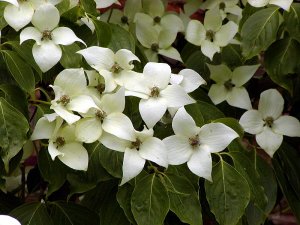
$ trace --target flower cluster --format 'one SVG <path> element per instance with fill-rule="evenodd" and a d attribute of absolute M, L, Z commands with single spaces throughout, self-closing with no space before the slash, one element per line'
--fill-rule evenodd
<path fill-rule="evenodd" d="M 53 160 L 57 157 L 66 165 L 77 170 L 88 170 L 88 153 L 83 144 L 99 141 L 109 149 L 124 153 L 122 185 L 137 175 L 144 169 L 146 159 L 165 168 L 169 165 L 178 165 L 186 162 L 191 171 L 201 177 L 211 180 L 212 163 L 211 154 L 225 149 L 233 139 L 238 137 L 237 133 L 226 125 L 219 123 L 212 123 L 198 127 L 193 119 L 185 110 L 184 106 L 196 102 L 188 94 L 207 82 L 198 73 L 190 69 L 183 69 L 177 74 L 173 74 L 169 65 L 164 63 L 157 63 L 159 54 L 182 61 L 179 53 L 172 45 L 178 33 L 184 31 L 184 24 L 178 15 L 166 12 L 162 0 L 150 1 L 128 0 L 123 11 L 116 10 L 110 15 L 113 22 L 118 23 L 128 30 L 133 29 L 138 40 L 145 49 L 145 53 L 150 62 L 145 65 L 142 74 L 134 71 L 134 62 L 141 61 L 135 54 L 126 49 L 121 49 L 116 52 L 104 47 L 92 46 L 78 51 L 93 70 L 86 70 L 82 68 L 66 69 L 59 73 L 51 86 L 55 94 L 50 107 L 55 113 L 45 115 L 37 123 L 31 139 L 49 139 L 48 151 Z M 246 132 L 256 135 L 257 142 L 271 157 L 282 143 L 282 135 L 300 136 L 300 125 L 297 119 L 287 116 L 281 116 L 283 101 L 274 90 L 263 93 L 258 110 L 253 110 L 250 98 L 244 85 L 254 74 L 260 65 L 237 66 L 233 71 L 225 65 L 208 65 L 211 79 L 217 83 L 211 85 L 208 95 L 216 105 L 226 100 L 232 106 L 248 110 L 241 118 L 240 123 Z M 207 1 L 199 6 L 206 10 L 204 24 L 196 20 L 188 20 L 185 39 L 193 44 L 201 46 L 201 52 L 212 60 L 214 55 L 230 42 L 234 42 L 233 38 L 237 32 L 241 11 L 236 0 L 228 1 Z M 61 56 L 60 44 L 67 45 L 77 41 L 84 43 L 67 27 L 58 27 L 60 15 L 54 4 L 44 3 L 35 9 L 31 21 L 34 26 L 25 28 L 20 35 L 21 43 L 29 39 L 34 39 L 33 55 L 37 63 L 43 71 L 47 71 L 57 63 Z M 125 96 L 134 96 L 139 98 L 139 112 L 145 124 L 142 131 L 135 129 L 130 119 L 123 112 L 125 108 Z M 166 113 L 170 113 L 173 118 L 172 125 L 175 134 L 162 140 L 156 138 L 153 129 Z M 102 9 L 117 1 L 95 2 Z M 280 110 L 273 113 L 272 106 L 280 103 Z M 266 98 L 275 99 L 270 104 L 266 104 Z M 92 22 L 85 17 L 87 25 Z M 53 52 L 49 59 L 48 51 Z M 290 131 L 285 131 L 287 125 Z M 226 17 L 228 23 L 223 22 Z M 113 18 L 122 19 L 118 21 Z M 105 13 L 102 18 L 106 18 Z"/>
<path fill-rule="evenodd" d="M 94 70 L 74 69 L 66 69 L 59 73 L 51 86 L 55 94 L 55 99 L 51 101 L 51 108 L 55 113 L 46 115 L 39 120 L 33 133 L 31 139 L 49 139 L 48 151 L 53 160 L 57 157 L 66 165 L 77 170 L 86 170 L 88 166 L 88 154 L 83 144 L 99 141 L 108 148 L 115 151 L 124 152 L 123 177 L 121 184 L 123 184 L 139 174 L 144 167 L 146 159 L 166 168 L 170 164 L 181 164 L 187 162 L 190 170 L 199 176 L 210 179 L 212 165 L 210 153 L 223 150 L 234 139 L 238 136 L 235 131 L 221 123 L 207 124 L 201 128 L 197 127 L 189 114 L 184 110 L 183 106 L 196 102 L 187 94 L 206 82 L 203 78 L 193 70 L 185 69 L 176 74 L 172 74 L 170 66 L 163 63 L 150 62 L 146 64 L 142 73 L 135 72 L 132 62 L 140 60 L 130 50 L 122 49 L 114 53 L 110 49 L 94 46 L 78 51 Z M 131 121 L 123 112 L 125 107 L 125 96 L 135 96 L 141 99 L 139 103 L 139 112 L 146 125 L 142 131 L 135 130 Z M 153 128 L 166 112 L 168 108 L 176 112 L 173 122 L 173 128 L 176 135 L 162 140 L 155 137 Z M 201 169 L 204 165 L 205 170 Z"/>

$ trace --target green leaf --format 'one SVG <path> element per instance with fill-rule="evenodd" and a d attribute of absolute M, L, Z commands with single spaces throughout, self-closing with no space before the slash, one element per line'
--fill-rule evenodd
<path fill-rule="evenodd" d="M 101 156 L 103 149 L 102 150 L 103 147 L 101 143 L 99 142 L 94 142 L 93 144 L 87 145 L 86 146 L 87 151 L 88 149 L 89 157 L 89 165 L 86 174 L 89 180 L 92 180 L 96 182 L 105 181 L 111 179 L 112 177 L 104 168 L 101 164 Z"/>
<path fill-rule="evenodd" d="M 81 55 L 76 53 L 76 52 L 80 50 L 80 47 L 75 43 L 74 43 L 70 45 L 62 45 L 60 46 L 62 50 L 62 56 L 60 60 L 61 65 L 65 68 L 79 68 L 81 65 L 82 57 Z"/>
<path fill-rule="evenodd" d="M 289 181 L 289 183 L 293 188 L 299 199 L 300 199 L 300 179 L 299 175 L 300 167 L 299 163 L 300 159 L 300 155 L 298 151 L 290 145 L 284 142 L 283 143 L 282 145 L 281 145 L 279 150 L 277 150 L 277 154 L 276 159 L 279 159 L 282 165 L 282 167 Z"/>
<path fill-rule="evenodd" d="M 279 148 L 275 154 L 273 159 L 272 161 L 274 169 L 275 174 L 279 184 L 281 190 L 285 196 L 291 209 L 299 222 L 300 222 L 300 206 L 299 189 L 294 190 L 296 189 L 298 185 L 294 185 L 296 180 L 294 179 L 299 179 L 298 173 L 295 178 L 294 176 L 292 183 L 293 182 L 294 184 L 291 184 L 290 178 L 294 173 L 298 166 L 298 165 L 291 164 L 290 160 L 289 165 L 285 165 L 286 162 L 282 161 L 283 159 L 288 160 L 284 158 L 287 157 L 284 153 L 286 147 L 283 145 L 284 147 Z M 299 157 L 298 153 L 294 152 L 297 154 L 297 158 L 300 158 Z M 294 171 L 288 171 L 288 169 L 292 169 Z"/>
<path fill-rule="evenodd" d="M 243 137 L 244 135 L 244 130 L 239 123 L 235 118 L 225 117 L 227 118 L 222 118 L 214 120 L 213 122 L 217 122 L 222 123 L 226 125 L 231 128 L 238 133 L 240 137 Z"/>
<path fill-rule="evenodd" d="M 69 10 L 70 4 L 70 0 L 62 0 L 58 5 L 57 3 L 56 7 L 59 11 L 60 15 L 61 15 L 65 12 Z"/>
<path fill-rule="evenodd" d="M 116 192 L 114 191 L 107 195 L 103 203 L 103 206 L 100 211 L 100 215 L 101 221 L 100 225 L 129 225 L 131 224 L 126 217 L 122 209 L 118 203 L 116 199 Z M 116 190 L 117 190 L 116 186 L 115 189 Z"/>
<path fill-rule="evenodd" d="M 118 188 L 118 184 L 116 180 L 111 180 L 99 183 L 96 188 L 86 193 L 82 203 L 85 207 L 86 206 L 99 214 L 100 214 L 101 221 L 100 225 L 128 225 L 130 224 L 127 219 L 122 209 L 119 205 L 117 201 L 116 196 Z"/>
<path fill-rule="evenodd" d="M 85 193 L 85 196 L 81 202 L 81 206 L 82 205 L 94 211 L 95 212 L 100 213 L 101 207 L 102 207 L 105 200 L 105 199 L 114 188 L 115 187 L 117 186 L 117 181 L 115 180 L 107 180 L 109 181 L 100 182 L 97 186 L 96 188 Z"/>
<path fill-rule="evenodd" d="M 263 8 L 260 8 L 254 7 L 249 4 L 246 4 L 246 5 L 242 12 L 242 17 L 239 23 L 239 29 L 240 31 L 242 27 L 249 17 L 256 12 L 262 9 Z"/>
<path fill-rule="evenodd" d="M 235 169 L 246 179 L 250 188 L 251 194 L 251 202 L 252 200 L 254 206 L 257 207 L 260 212 L 264 215 L 268 200 L 263 187 L 260 180 L 259 175 L 255 168 L 256 167 L 255 162 L 255 161 L 251 162 L 247 156 L 246 157 L 245 152 L 231 152 L 229 153 L 232 158 L 234 162 Z M 266 218 L 266 216 L 263 220 L 263 222 Z"/>
<path fill-rule="evenodd" d="M 300 42 L 300 4 L 298 3 L 293 3 L 290 8 L 289 13 L 288 11 L 284 11 L 284 21 L 285 27 L 291 37 L 294 38 Z"/>
<path fill-rule="evenodd" d="M 173 166 L 174 165 L 169 165 L 167 169 L 166 174 L 173 174 L 178 176 L 182 176 L 188 179 L 193 185 L 195 190 L 199 190 L 199 177 L 190 171 L 187 165 L 188 164 L 181 164 L 183 165 L 179 165 Z"/>
<path fill-rule="evenodd" d="M 47 204 L 49 204 L 48 209 L 51 219 L 53 220 L 55 225 L 81 225 L 85 224 L 92 225 L 99 225 L 100 223 L 99 216 L 94 212 L 85 207 L 82 206 L 71 202 L 67 202 L 59 201 L 57 202 L 52 202 Z M 41 223 L 39 224 L 43 224 L 45 223 Z"/>
<path fill-rule="evenodd" d="M 29 203 L 22 205 L 15 209 L 11 212 L 10 213 L 11 216 L 17 219 L 22 223 L 20 224 L 33 225 L 39 225 L 43 224 L 44 225 L 59 225 L 58 223 L 54 223 L 47 210 L 46 204 L 42 203 L 38 203 L 34 202 L 35 203 Z"/>
<path fill-rule="evenodd" d="M 102 165 L 106 170 L 108 173 L 115 177 L 120 178 L 122 177 L 122 173 L 123 157 L 123 153 L 112 150 L 109 149 L 102 145 L 101 146 L 101 151 L 99 152 L 100 156 L 100 161 Z"/>
<path fill-rule="evenodd" d="M 248 204 L 250 199 L 250 189 L 245 178 L 236 171 L 237 170 L 221 159 L 213 168 L 212 173 L 212 177 L 213 183 L 205 180 L 205 188 L 207 197 L 211 210 L 214 214 L 218 222 L 223 225 L 230 225 L 237 224 L 240 219 L 243 215 Z"/>
<path fill-rule="evenodd" d="M 109 43 L 107 47 L 111 49 L 115 52 L 119 50 L 120 49 L 127 49 L 134 53 L 135 51 L 135 41 L 131 33 L 130 33 L 120 26 L 115 24 L 110 24 L 111 33 L 112 35 Z"/>
<path fill-rule="evenodd" d="M 172 119 L 171 117 L 169 118 L 170 117 L 166 118 L 169 120 L 170 119 L 169 123 L 165 124 L 159 124 L 155 126 L 154 132 L 154 136 L 157 137 L 162 140 L 163 139 L 170 136 L 174 134 L 172 127 L 172 122 L 171 124 Z"/>
<path fill-rule="evenodd" d="M 163 178 L 165 181 L 166 186 L 167 184 L 170 203 L 170 210 L 174 212 L 182 222 L 187 223 L 191 225 L 202 225 L 202 218 L 200 202 L 197 193 L 192 184 L 186 177 L 173 174 L 168 174 Z"/>
<path fill-rule="evenodd" d="M 132 123 L 137 130 L 142 124 L 142 119 L 139 112 L 139 106 L 140 98 L 133 96 L 127 96 L 125 100 L 125 108 L 123 112 L 123 113 L 129 117 L 132 122 Z"/>
<path fill-rule="evenodd" d="M 120 206 L 123 210 L 127 218 L 132 224 L 136 224 L 136 223 L 134 219 L 133 214 L 131 210 L 131 199 L 132 193 L 134 189 L 133 186 L 127 183 L 123 184 L 125 185 L 119 186 L 118 191 L 116 196 L 117 198 L 117 200 Z"/>
<path fill-rule="evenodd" d="M 263 211 L 252 201 L 251 200 L 248 206 L 247 205 L 246 214 L 248 224 L 255 225 L 259 225 L 263 223 L 273 209 L 276 203 L 277 195 L 277 182 L 272 169 L 271 166 L 260 157 L 255 154 L 252 155 L 254 155 L 253 160 L 255 160 L 256 164 L 256 170 L 259 175 L 260 182 L 267 197 L 267 203 Z"/>
<path fill-rule="evenodd" d="M 2 2 L 0 4 L 0 30 L 2 30 L 6 25 L 7 27 L 7 23 L 4 17 L 4 10 L 7 4 L 8 3 Z"/>
<path fill-rule="evenodd" d="M 96 19 L 93 19 L 93 22 L 95 27 L 95 31 L 96 33 L 99 46 L 103 47 L 107 47 L 110 42 L 112 38 L 112 33 L 111 26 L 108 24 L 104 22 L 100 21 Z"/>
<path fill-rule="evenodd" d="M 77 204 L 69 202 L 70 203 L 60 201 L 58 202 L 53 202 L 45 204 L 46 203 L 28 203 L 20 206 L 14 210 L 9 214 L 19 220 L 22 224 L 31 225 L 42 225 L 40 224 L 47 225 L 79 225 L 85 224 L 94 225 L 99 225 L 100 223 L 98 215 L 92 211 L 87 208 Z"/>
<path fill-rule="evenodd" d="M 66 172 L 64 168 L 61 164 L 58 159 L 55 159 L 54 162 L 46 149 L 42 149 L 39 153 L 38 158 L 38 162 L 39 170 L 43 179 L 49 183 L 48 187 L 47 196 L 49 196 L 54 192 L 58 190 L 64 183 L 66 179 Z"/>
<path fill-rule="evenodd" d="M 21 112 L 28 120 L 28 106 L 26 94 L 17 86 L 15 85 L 6 84 L 2 84 L 1 86 L 0 84 L 0 96 L 5 98 L 6 101 Z M 2 94 L 1 95 L 1 90 L 4 93 Z"/>
<path fill-rule="evenodd" d="M 61 19 L 75 23 L 80 19 L 82 12 L 82 10 L 79 5 L 77 5 L 73 7 L 68 10 L 62 14 L 61 15 Z M 87 29 L 89 29 L 88 27 Z"/>
<path fill-rule="evenodd" d="M 276 39 L 278 30 L 281 23 L 281 16 L 278 11 L 278 7 L 270 7 L 259 11 L 251 15 L 245 22 L 243 26 L 241 31 L 242 43 L 243 55 L 248 59 L 258 54 L 262 51 L 266 50 Z"/>
<path fill-rule="evenodd" d="M 266 52 L 265 55 L 265 66 L 266 70 L 270 77 L 275 76 L 283 76 L 289 74 L 293 74 L 299 71 L 300 67 L 299 68 L 300 58 L 300 45 L 296 40 L 289 38 L 285 38 L 280 40 L 279 40 L 272 44 Z"/>
<path fill-rule="evenodd" d="M 33 42 L 31 41 L 27 41 L 21 44 L 23 45 L 20 45 L 19 43 L 19 41 L 9 41 L 4 43 L 10 45 L 13 49 L 13 50 L 17 52 L 20 57 L 24 60 L 38 73 L 40 78 L 42 78 L 42 72 L 39 67 L 36 63 L 33 57 L 32 52 Z"/>
<path fill-rule="evenodd" d="M 197 101 L 197 103 L 192 104 L 185 106 L 186 111 L 192 116 L 196 123 L 196 125 L 200 127 L 206 123 L 209 123 L 213 121 L 214 120 L 224 117 L 224 115 L 218 108 L 211 104 L 201 101 Z"/>
<path fill-rule="evenodd" d="M 273 82 L 285 89 L 291 94 L 289 95 L 293 95 L 294 91 L 294 84 L 296 81 L 297 76 L 292 76 L 288 75 L 284 76 L 275 74 L 269 74 L 269 76 Z"/>
<path fill-rule="evenodd" d="M 1 52 L 8 68 L 11 74 L 22 89 L 23 89 L 29 93 L 33 93 L 35 86 L 35 80 L 33 72 L 30 66 L 23 61 L 18 55 L 18 54 L 13 51 L 7 50 L 2 50 Z"/>
<path fill-rule="evenodd" d="M 83 8 L 86 13 L 90 14 L 95 16 L 99 14 L 96 9 L 96 5 L 95 1 L 85 0 L 81 0 L 80 2 L 80 6 Z"/>
<path fill-rule="evenodd" d="M 20 151 L 22 147 L 25 143 L 27 139 L 27 133 L 29 129 L 28 123 L 25 117 L 15 108 L 7 102 L 4 98 L 0 97 L 0 154 L 2 158 L 7 172 L 9 169 L 9 161 Z"/>
<path fill-rule="evenodd" d="M 236 45 L 230 44 L 223 48 L 222 49 L 221 55 L 222 57 L 222 62 L 232 69 L 243 65 L 244 61 L 242 54 L 240 45 Z"/>
<path fill-rule="evenodd" d="M 136 185 L 132 194 L 131 205 L 133 214 L 136 221 L 138 225 L 162 225 L 165 218 L 169 209 L 169 200 L 167 191 L 165 187 L 161 182 L 159 178 L 154 174 L 150 174 L 139 181 Z"/>
<path fill-rule="evenodd" d="M 93 142 L 95 143 L 91 144 L 85 146 L 89 154 L 89 161 L 88 170 L 86 171 L 76 171 L 76 173 L 68 174 L 67 177 L 68 182 L 69 180 L 70 186 L 70 190 L 69 197 L 76 193 L 81 193 L 86 192 L 92 189 L 101 181 L 105 181 L 113 178 L 104 168 L 101 164 L 100 160 L 102 148 L 102 144 L 99 142 Z"/>

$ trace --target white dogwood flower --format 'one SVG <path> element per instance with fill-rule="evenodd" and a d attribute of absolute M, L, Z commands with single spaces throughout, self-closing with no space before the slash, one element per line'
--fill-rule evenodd
<path fill-rule="evenodd" d="M 177 36 L 177 32 L 172 32 L 174 31 L 164 29 L 162 30 L 158 30 L 151 26 L 145 26 L 137 23 L 136 26 L 136 34 L 137 38 L 139 41 L 145 48 L 144 52 L 147 57 L 149 61 L 156 62 L 158 62 L 158 54 L 177 60 L 181 62 L 182 62 L 182 60 L 180 54 L 172 45 L 175 40 Z"/>
<path fill-rule="evenodd" d="M 123 10 L 115 9 L 114 8 L 112 12 L 109 10 L 102 14 L 100 19 L 105 22 L 109 20 L 110 23 L 118 24 L 128 31 L 135 28 L 131 25 L 133 25 L 135 16 L 136 14 L 137 13 L 142 11 L 142 1 L 140 0 L 126 0 Z"/>
<path fill-rule="evenodd" d="M 222 17 L 220 12 L 218 8 L 213 8 L 215 9 L 208 10 L 205 15 L 204 21 L 204 25 L 200 22 L 196 20 L 191 20 L 188 24 L 185 37 L 187 41 L 197 46 L 201 46 L 201 50 L 204 55 L 209 57 L 211 61 L 215 53 L 220 52 L 220 48 L 225 46 L 229 44 L 233 39 L 238 30 L 238 25 L 231 21 L 227 22 L 226 24 L 222 25 Z"/>
<path fill-rule="evenodd" d="M 173 119 L 172 126 L 175 134 L 164 139 L 163 140 L 167 149 L 168 159 L 168 163 L 171 165 L 179 165 L 186 162 L 189 169 L 195 174 L 211 181 L 212 162 L 211 153 L 219 152 L 225 149 L 238 135 L 234 130 L 221 123 L 214 123 L 206 124 L 201 127 L 197 127 L 193 119 L 186 111 L 183 107 L 178 110 Z"/>
<path fill-rule="evenodd" d="M 7 215 L 0 215 L 0 225 L 21 225 L 21 223 L 19 221 L 12 217 Z"/>
<path fill-rule="evenodd" d="M 67 27 L 57 27 L 59 23 L 60 17 L 59 11 L 56 7 L 51 4 L 47 3 L 40 6 L 34 13 L 31 21 L 34 27 L 26 27 L 20 34 L 20 44 L 27 40 L 32 39 L 36 41 L 33 47 L 32 52 L 34 58 L 36 62 L 43 72 L 45 72 L 52 68 L 60 59 L 62 55 L 62 51 L 59 45 L 69 45 L 77 41 L 84 43 L 81 39 L 79 39 L 71 29 Z"/>
<path fill-rule="evenodd" d="M 87 170 L 88 164 L 88 154 L 86 149 L 82 145 L 76 138 L 75 133 L 75 125 L 63 125 L 63 119 L 54 113 L 55 114 L 47 114 L 39 120 L 38 121 L 30 140 L 49 139 L 48 151 L 53 161 L 56 157 L 66 165 L 76 170 Z"/>
<path fill-rule="evenodd" d="M 131 95 L 136 96 L 141 98 L 139 105 L 139 110 L 142 118 L 148 127 L 151 128 L 162 118 L 168 107 L 181 107 L 185 105 L 190 104 L 195 102 L 185 91 L 181 86 L 177 84 L 169 85 L 171 77 L 171 69 L 169 65 L 164 63 L 158 63 L 150 62 L 145 65 L 143 72 L 143 76 L 137 77 L 127 87 L 130 91 L 127 92 L 127 95 Z"/>
<path fill-rule="evenodd" d="M 135 75 L 133 74 L 137 73 L 131 70 L 135 67 L 131 62 L 135 60 L 140 61 L 138 57 L 136 56 L 130 51 L 126 49 L 121 49 L 114 53 L 111 49 L 95 46 L 94 46 L 76 52 L 82 55 L 90 66 L 98 71 L 99 71 L 100 75 L 104 77 L 105 83 L 105 91 L 108 92 L 115 90 L 118 85 L 123 86 L 127 79 Z"/>
<path fill-rule="evenodd" d="M 110 94 L 106 94 L 102 96 L 97 108 L 92 108 L 86 113 L 82 114 L 83 118 L 79 120 L 76 124 L 76 130 L 75 132 L 78 140 L 82 142 L 88 143 L 92 143 L 99 139 L 104 131 L 108 133 L 112 134 L 120 138 L 126 139 L 130 139 L 131 136 L 128 132 L 128 127 L 131 123 L 130 119 L 122 113 L 125 107 L 125 93 L 124 88 L 120 88 L 116 93 Z"/>
<path fill-rule="evenodd" d="M 249 81 L 256 71 L 260 65 L 242 66 L 235 68 L 232 72 L 225 64 L 219 65 L 211 65 L 207 64 L 210 70 L 210 78 L 217 83 L 212 85 L 208 93 L 209 98 L 210 97 L 214 104 L 218 104 L 224 101 L 227 101 L 229 105 L 236 107 L 242 108 L 247 110 L 252 108 L 251 101 L 248 93 L 246 89 L 243 85 L 248 81 Z"/>
<path fill-rule="evenodd" d="M 256 7 L 263 7 L 269 4 L 277 5 L 278 6 L 287 11 L 289 11 L 290 7 L 293 2 L 293 0 L 248 0 L 248 2 L 251 6 Z"/>
<path fill-rule="evenodd" d="M 130 140 L 120 139 L 113 135 L 104 132 L 100 139 L 101 143 L 108 148 L 114 150 L 121 152 L 124 152 L 123 167 L 123 177 L 120 185 L 122 185 L 138 175 L 144 167 L 146 160 L 149 160 L 161 166 L 166 167 L 168 166 L 167 160 L 166 149 L 164 144 L 159 138 L 153 137 L 154 131 L 151 129 L 144 128 L 144 130 L 140 132 L 135 130 L 131 123 L 127 130 L 129 134 L 131 134 Z"/>
<path fill-rule="evenodd" d="M 48 3 L 55 5 L 62 1 L 60 0 L 28 0 L 24 1 L 20 0 L 4 0 L 7 2 L 11 3 L 6 6 L 4 10 L 4 15 L 3 13 L 4 18 L 9 25 L 17 31 L 24 27 L 31 22 L 34 12 L 39 6 L 43 4 Z"/>
<path fill-rule="evenodd" d="M 242 9 L 238 6 L 239 0 L 210 0 L 203 2 L 201 6 L 202 9 L 213 9 L 217 7 L 220 11 L 222 16 L 222 19 L 226 18 L 227 14 L 231 14 L 235 15 L 240 18 L 242 17 Z"/>
<path fill-rule="evenodd" d="M 143 8 L 145 12 L 146 13 L 137 13 L 134 20 L 136 24 L 139 24 L 140 26 L 149 27 L 147 26 L 153 27 L 159 31 L 164 30 L 168 30 L 174 33 L 183 32 L 184 30 L 184 26 L 182 21 L 177 15 L 173 14 L 165 14 L 165 8 L 163 2 L 160 0 L 144 0 L 143 3 Z"/>
<path fill-rule="evenodd" d="M 291 137 L 300 137 L 300 124 L 299 120 L 294 117 L 286 115 L 282 115 L 284 104 L 284 100 L 280 93 L 275 89 L 269 89 L 261 93 L 258 108 L 258 110 L 250 110 L 244 113 L 240 119 L 240 123 L 246 132 L 250 133 L 255 135 L 258 145 L 268 153 L 272 158 L 273 155 L 280 146 L 283 140 L 283 135 Z"/>
<path fill-rule="evenodd" d="M 53 85 L 51 85 L 55 93 L 55 99 L 51 101 L 51 108 L 68 123 L 71 124 L 79 120 L 81 116 L 75 115 L 72 111 L 83 113 L 87 113 L 90 108 L 97 108 L 97 105 L 94 103 L 93 98 L 86 94 L 87 82 L 85 76 L 84 71 L 81 67 L 80 69 L 66 69 L 59 73 L 56 78 Z"/>

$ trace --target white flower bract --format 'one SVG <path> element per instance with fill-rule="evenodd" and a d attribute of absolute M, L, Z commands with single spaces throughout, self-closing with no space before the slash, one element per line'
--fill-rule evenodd
<path fill-rule="evenodd" d="M 175 134 L 164 139 L 163 140 L 167 149 L 168 159 L 168 163 L 171 165 L 179 165 L 186 162 L 189 169 L 195 174 L 211 181 L 212 162 L 211 153 L 222 151 L 230 144 L 232 140 L 238 137 L 238 134 L 232 129 L 221 123 L 214 123 L 206 124 L 201 127 L 197 127 L 193 119 L 186 111 L 183 107 L 178 110 L 173 119 L 172 126 Z"/>
<path fill-rule="evenodd" d="M 21 223 L 16 219 L 10 216 L 6 215 L 0 215 L 0 225 L 21 225 Z"/>
<path fill-rule="evenodd" d="M 282 8 L 287 11 L 289 11 L 290 7 L 293 2 L 293 0 L 248 0 L 248 2 L 251 6 L 256 7 L 263 7 L 269 4 L 277 5 L 278 6 Z"/>
<path fill-rule="evenodd" d="M 255 135 L 257 143 L 260 147 L 266 151 L 268 155 L 272 157 L 276 151 L 280 146 L 283 140 L 283 135 L 294 137 L 300 137 L 300 125 L 299 120 L 294 117 L 286 115 L 282 115 L 284 104 L 284 100 L 280 93 L 275 89 L 269 89 L 261 93 L 258 108 L 258 110 L 250 110 L 244 113 L 241 117 L 239 122 L 246 132 L 250 133 Z"/>
<path fill-rule="evenodd" d="M 210 72 L 210 78 L 217 83 L 212 85 L 208 93 L 209 98 L 210 97 L 214 104 L 218 104 L 224 101 L 227 101 L 229 105 L 245 109 L 251 109 L 252 107 L 249 95 L 246 89 L 243 85 L 253 76 L 257 69 L 258 69 L 259 65 L 245 66 L 236 67 L 232 72 L 226 65 L 222 64 L 223 65 L 208 65 Z"/>
<path fill-rule="evenodd" d="M 143 72 L 143 76 L 138 77 L 129 85 L 126 87 L 131 91 L 126 94 L 136 96 L 141 98 L 139 105 L 139 110 L 142 118 L 148 127 L 151 128 L 162 118 L 168 107 L 181 107 L 185 105 L 190 104 L 195 102 L 185 91 L 182 87 L 177 84 L 169 85 L 171 77 L 171 67 L 167 64 L 150 62 L 145 65 Z"/>
<path fill-rule="evenodd" d="M 238 30 L 238 25 L 231 21 L 227 22 L 226 24 L 222 25 L 222 17 L 220 12 L 218 8 L 213 8 L 215 9 L 208 10 L 205 15 L 204 21 L 204 25 L 200 22 L 196 20 L 191 20 L 188 25 L 186 31 L 186 40 L 194 45 L 201 46 L 201 50 L 203 54 L 212 60 L 215 53 L 220 52 L 220 48 L 225 46 L 229 44 L 233 39 Z"/>
<path fill-rule="evenodd" d="M 157 164 L 166 168 L 168 166 L 167 159 L 166 149 L 164 143 L 159 139 L 153 136 L 153 129 L 144 128 L 144 130 L 140 132 L 135 130 L 132 125 L 127 127 L 128 134 L 131 134 L 131 140 L 121 139 L 111 134 L 105 133 L 101 136 L 100 140 L 104 146 L 113 150 L 124 152 L 123 167 L 123 177 L 120 185 L 122 185 L 130 180 L 136 176 L 141 172 L 144 167 L 146 160 L 149 160 Z"/>
<path fill-rule="evenodd" d="M 82 117 L 74 114 L 73 111 L 81 113 L 87 113 L 90 108 L 97 108 L 97 106 L 93 100 L 92 96 L 87 95 L 87 84 L 84 72 L 82 68 L 80 69 L 66 69 L 59 73 L 54 82 L 54 85 L 51 85 L 55 93 L 55 99 L 51 101 L 51 108 L 60 116 L 70 124 L 71 124 L 77 121 Z"/>
<path fill-rule="evenodd" d="M 34 13 L 31 21 L 34 27 L 26 27 L 20 34 L 20 44 L 27 40 L 32 39 L 36 41 L 33 47 L 32 52 L 34 58 L 36 62 L 42 71 L 45 72 L 52 68 L 61 58 L 62 54 L 62 51 L 59 45 L 69 45 L 77 41 L 81 42 L 85 44 L 81 39 L 79 39 L 71 29 L 67 27 L 57 27 L 59 23 L 60 17 L 58 9 L 50 3 L 46 3 L 38 7 Z M 48 53 L 51 52 L 51 54 Z"/>
<path fill-rule="evenodd" d="M 124 82 L 132 76 L 134 76 L 135 72 L 131 70 L 135 67 L 132 63 L 133 60 L 140 61 L 138 57 L 136 56 L 130 51 L 126 49 L 120 49 L 115 53 L 111 50 L 107 48 L 97 47 L 98 46 L 93 46 L 76 52 L 82 55 L 90 66 L 98 71 L 105 81 L 105 91 L 108 92 L 114 91 L 118 86 L 125 86 Z"/>
<path fill-rule="evenodd" d="M 63 120 L 56 114 L 51 115 L 47 115 L 41 118 L 37 123 L 34 131 L 31 137 L 31 140 L 44 139 L 49 139 L 48 151 L 53 161 L 56 157 L 66 165 L 71 168 L 77 170 L 87 170 L 88 166 L 88 155 L 87 151 L 83 146 L 81 142 L 77 141 L 75 134 L 75 125 L 63 125 Z M 52 117 L 55 117 L 54 121 Z"/>

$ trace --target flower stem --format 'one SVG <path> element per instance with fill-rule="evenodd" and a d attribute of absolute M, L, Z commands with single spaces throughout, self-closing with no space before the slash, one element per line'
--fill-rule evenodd
<path fill-rule="evenodd" d="M 51 105 L 51 103 L 47 101 L 40 100 L 36 100 L 30 99 L 29 102 L 35 103 L 39 103 L 49 105 Z"/>

